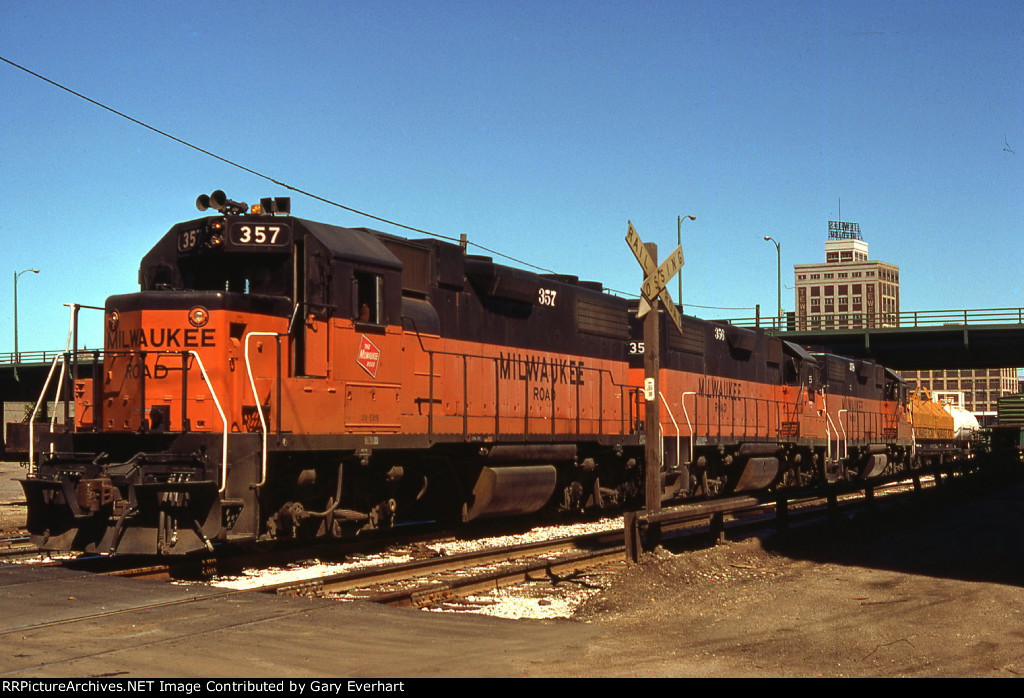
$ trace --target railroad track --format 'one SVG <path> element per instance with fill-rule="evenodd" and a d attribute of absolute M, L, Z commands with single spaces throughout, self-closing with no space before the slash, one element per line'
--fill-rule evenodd
<path fill-rule="evenodd" d="M 270 564 L 296 565 L 320 552 L 339 560 L 397 548 L 417 551 L 422 559 L 404 559 L 399 563 L 378 563 L 343 572 L 329 571 L 304 580 L 258 582 L 238 591 L 257 591 L 364 601 L 420 608 L 450 607 L 456 599 L 521 583 L 557 585 L 574 581 L 595 567 L 619 567 L 625 562 L 622 525 L 600 533 L 561 537 L 553 540 L 500 546 L 448 555 L 443 550 L 460 544 L 458 540 L 417 531 L 399 543 L 392 536 L 373 541 L 349 542 L 218 559 L 189 559 L 172 563 L 164 559 L 152 559 L 126 566 L 124 559 L 101 557 L 63 562 L 70 567 L 114 576 L 155 579 L 180 578 L 194 579 L 248 567 L 262 568 Z M 758 530 L 774 527 L 776 520 L 774 504 L 751 504 L 748 498 L 737 497 L 691 503 L 681 508 L 690 510 L 663 527 L 664 542 L 692 539 L 709 531 L 709 505 L 724 513 L 724 523 L 734 535 L 759 535 Z M 794 525 L 828 516 L 825 498 L 820 493 L 794 499 L 788 506 L 788 524 Z M 906 481 L 888 483 L 875 488 L 872 504 L 914 488 Z M 839 507 L 861 505 L 866 500 L 863 492 L 839 495 Z M 926 489 L 931 484 L 926 476 L 922 481 Z M 689 547 L 689 543 L 681 542 L 679 548 Z"/>
<path fill-rule="evenodd" d="M 490 548 L 366 569 L 274 586 L 275 593 L 367 601 L 391 605 L 424 608 L 479 592 L 526 582 L 569 583 L 585 570 L 604 565 L 625 566 L 621 527 L 600 533 Z"/>
<path fill-rule="evenodd" d="M 622 528 L 614 528 L 600 532 L 516 545 L 504 545 L 447 555 L 436 549 L 452 545 L 451 539 L 435 540 L 428 545 L 414 544 L 421 550 L 434 546 L 432 557 L 395 564 L 379 564 L 359 570 L 321 575 L 313 579 L 264 583 L 240 589 L 213 589 L 192 599 L 137 605 L 100 614 L 108 615 L 248 593 L 255 591 L 364 601 L 435 610 L 477 609 L 488 600 L 464 601 L 471 595 L 525 582 L 535 587 L 544 585 L 545 589 L 576 586 L 603 587 L 602 575 L 612 574 L 626 566 Z M 774 516 L 767 506 L 761 509 L 745 506 L 730 512 L 729 531 L 745 535 L 774 526 Z M 677 536 L 684 540 L 708 533 L 707 515 L 700 513 L 699 503 L 694 503 L 693 516 L 665 531 L 666 537 Z M 829 516 L 824 500 L 819 499 L 790 506 L 790 525 Z M 877 489 L 873 503 L 902 499 L 897 495 L 913 490 L 907 483 L 897 482 Z M 123 576 L 165 576 L 165 570 L 156 565 L 109 572 Z M 844 496 L 839 507 L 863 505 L 865 497 Z M 88 614 L 40 625 L 74 623 L 99 616 Z M 552 592 L 541 590 L 534 597 L 542 597 Z"/>
<path fill-rule="evenodd" d="M 620 527 L 600 533 L 518 545 L 504 546 L 329 575 L 293 583 L 285 583 L 265 588 L 280 594 L 301 595 L 364 601 L 416 608 L 457 608 L 460 600 L 472 595 L 524 583 L 554 586 L 577 580 L 595 567 L 620 568 L 625 566 L 624 530 Z M 776 516 L 773 504 L 751 505 L 747 498 L 737 497 L 713 501 L 726 515 L 728 529 L 735 535 L 757 535 L 776 526 Z M 692 513 L 683 515 L 663 529 L 664 543 L 686 544 L 699 536 L 706 536 L 711 529 L 706 501 L 687 504 Z M 806 496 L 790 504 L 788 512 L 788 525 L 800 525 L 825 519 L 830 515 L 826 496 Z M 874 492 L 873 505 L 891 496 L 910 492 L 914 487 L 906 482 L 894 482 L 878 487 Z M 839 496 L 838 508 L 862 506 L 867 498 L 851 493 Z"/>

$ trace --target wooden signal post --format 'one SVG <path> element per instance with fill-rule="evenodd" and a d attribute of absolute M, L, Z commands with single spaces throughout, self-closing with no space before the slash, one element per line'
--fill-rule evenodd
<path fill-rule="evenodd" d="M 677 247 L 662 264 L 658 265 L 656 244 L 644 244 L 629 221 L 626 240 L 637 259 L 644 273 L 638 316 L 644 318 L 643 332 L 645 380 L 644 386 L 645 410 L 645 510 L 648 515 L 658 513 L 661 508 L 662 486 L 662 455 L 660 435 L 660 394 L 659 390 L 660 352 L 659 310 L 662 306 L 682 334 L 681 315 L 673 302 L 666 287 L 670 279 L 678 273 L 684 263 L 681 247 Z M 660 536 L 660 527 L 651 524 L 642 535 L 636 526 L 636 513 L 626 519 L 626 538 L 627 556 L 637 562 L 642 539 L 646 549 L 656 545 Z"/>

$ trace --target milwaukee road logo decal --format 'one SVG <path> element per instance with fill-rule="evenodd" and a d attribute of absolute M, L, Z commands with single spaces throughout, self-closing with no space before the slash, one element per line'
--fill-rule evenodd
<path fill-rule="evenodd" d="M 380 356 L 380 349 L 364 335 L 361 335 L 357 358 L 357 362 L 370 376 L 375 378 L 379 366 Z"/>

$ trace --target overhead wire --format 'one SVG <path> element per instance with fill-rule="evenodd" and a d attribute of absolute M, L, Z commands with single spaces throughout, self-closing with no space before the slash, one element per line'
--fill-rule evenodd
<path fill-rule="evenodd" d="M 1 61 L 53 86 L 131 122 L 191 149 L 286 189 L 349 212 L 406 230 L 457 243 L 461 243 L 460 239 L 418 228 L 351 207 L 292 185 L 203 148 L 100 102 L 42 75 L 1 55 Z M 557 272 L 528 262 L 473 242 L 465 241 L 470 245 L 489 253 L 537 270 L 553 274 Z"/>
<path fill-rule="evenodd" d="M 409 231 L 461 244 L 463 240 L 405 224 L 348 206 L 287 183 L 206 149 L 120 111 L 38 73 L 1 55 L 1 61 L 55 87 L 137 125 L 193 150 L 293 192 L 358 215 Z M 558 274 L 551 270 L 476 243 L 466 240 L 465 243 L 488 253 L 546 273 Z M 726 310 L 751 310 L 751 308 L 735 308 L 687 304 L 695 308 Z M 624 296 L 637 297 L 635 293 L 624 292 L 608 288 L 608 291 Z"/>

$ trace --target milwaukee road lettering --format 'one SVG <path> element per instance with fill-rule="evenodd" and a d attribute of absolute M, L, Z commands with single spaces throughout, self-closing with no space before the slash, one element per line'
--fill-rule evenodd
<path fill-rule="evenodd" d="M 125 349 L 181 349 L 211 347 L 216 346 L 216 330 L 212 328 L 193 328 L 185 329 L 153 328 L 145 329 L 140 328 L 110 331 L 106 332 L 106 350 Z"/>
<path fill-rule="evenodd" d="M 698 387 L 699 394 L 704 395 L 727 397 L 741 397 L 743 394 L 742 384 L 740 382 L 713 378 L 704 377 L 699 380 Z"/>
<path fill-rule="evenodd" d="M 518 380 L 526 382 L 556 385 L 584 385 L 584 362 L 576 360 L 541 357 L 526 355 L 499 353 L 498 366 L 499 378 L 503 380 Z"/>

